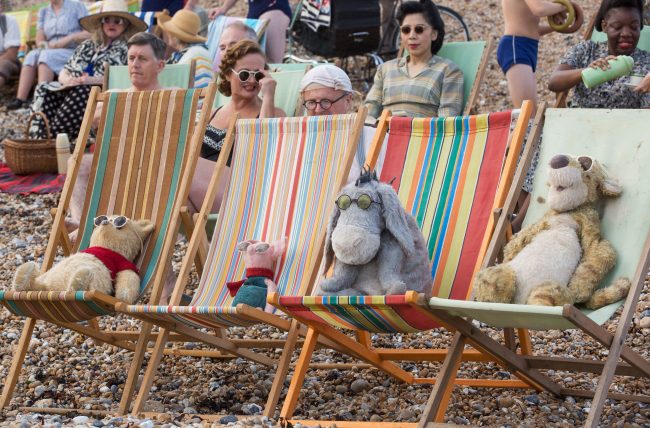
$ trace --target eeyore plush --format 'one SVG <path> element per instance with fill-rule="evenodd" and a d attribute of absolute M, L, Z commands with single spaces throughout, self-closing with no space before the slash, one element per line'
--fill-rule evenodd
<path fill-rule="evenodd" d="M 328 224 L 325 247 L 325 270 L 327 271 L 335 256 L 334 274 L 320 284 L 321 295 L 391 295 L 404 294 L 407 290 L 428 293 L 432 284 L 432 279 L 425 241 L 413 217 L 403 209 L 396 193 L 390 185 L 378 181 L 374 172 L 364 172 L 357 181 L 344 187 L 339 194 Z"/>

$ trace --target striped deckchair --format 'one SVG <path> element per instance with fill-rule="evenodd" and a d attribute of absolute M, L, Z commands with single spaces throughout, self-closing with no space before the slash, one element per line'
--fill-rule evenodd
<path fill-rule="evenodd" d="M 389 125 L 386 154 L 380 177 L 382 181 L 394 180 L 392 184 L 407 211 L 414 215 L 426 239 L 432 264 L 433 294 L 451 299 L 465 299 L 469 296 L 472 276 L 485 251 L 485 244 L 494 226 L 493 211 L 503 205 L 504 195 L 508 191 L 532 108 L 531 103 L 526 103 L 519 116 L 509 147 L 508 143 L 512 112 L 504 112 L 462 117 L 437 118 L 389 118 L 386 111 L 382 117 L 367 162 L 371 167 L 376 161 L 381 143 Z M 417 378 L 392 360 L 441 361 L 447 352 L 443 349 L 381 349 L 372 346 L 369 333 L 414 333 L 441 327 L 440 323 L 429 315 L 423 296 L 409 292 L 405 295 L 373 296 L 317 296 L 301 297 L 272 295 L 269 299 L 275 306 L 307 325 L 309 329 L 280 416 L 288 419 L 292 418 L 316 341 L 321 335 L 343 347 L 347 353 L 407 383 L 433 383 L 435 379 Z M 517 380 L 461 379 L 458 383 L 470 386 L 504 386 L 524 387 L 526 383 Z M 483 360 L 484 356 L 476 351 L 467 350 L 463 356 L 465 360 Z M 356 341 L 338 329 L 351 330 L 357 334 Z"/>
<path fill-rule="evenodd" d="M 563 109 L 547 109 L 545 117 L 539 164 L 545 166 L 554 155 L 562 153 L 578 153 L 599 160 L 624 189 L 620 197 L 605 202 L 601 220 L 601 232 L 617 251 L 617 265 L 603 281 L 603 285 L 610 284 L 614 278 L 626 277 L 632 279 L 632 287 L 626 299 L 593 311 L 571 305 L 553 307 L 510 304 L 494 304 L 470 301 L 464 302 L 434 298 L 429 301 L 430 310 L 443 322 L 458 330 L 449 356 L 423 415 L 422 423 L 444 414 L 444 405 L 440 405 L 440 398 L 450 386 L 458 367 L 456 357 L 466 342 L 479 345 L 489 354 L 499 358 L 513 372 L 532 380 L 538 388 L 559 397 L 569 396 L 593 399 L 584 426 L 594 427 L 611 424 L 611 418 L 601 420 L 605 399 L 622 400 L 649 403 L 650 361 L 647 356 L 647 347 L 632 344 L 626 337 L 637 308 L 637 303 L 650 267 L 650 224 L 647 220 L 647 208 L 650 204 L 650 178 L 647 173 L 647 165 L 650 158 L 650 143 L 646 125 L 650 119 L 650 110 Z M 519 355 L 494 340 L 480 328 L 461 317 L 479 320 L 492 328 L 523 328 L 538 330 L 579 330 L 570 336 L 576 340 L 589 336 L 601 345 L 582 350 L 550 351 L 543 346 L 534 348 L 531 355 Z M 548 208 L 544 201 L 547 194 L 546 179 L 547 168 L 538 168 L 525 224 L 537 221 Z M 540 370 L 552 370 L 565 373 L 561 378 L 571 377 L 573 372 L 598 374 L 597 383 L 584 378 L 588 389 L 568 388 Z M 498 224 L 486 258 L 486 266 L 493 264 L 503 241 L 503 226 Z M 614 376 L 628 376 L 636 379 L 627 383 L 636 387 L 623 389 L 620 382 L 615 392 L 609 390 Z M 622 307 L 620 318 L 614 323 L 615 333 L 611 333 L 602 325 Z M 613 153 L 611 141 L 621 142 Z M 629 126 L 620 127 L 621 120 Z"/>
<path fill-rule="evenodd" d="M 200 239 L 196 234 L 191 241 L 169 306 L 139 305 L 119 305 L 119 311 L 162 327 L 131 413 L 141 413 L 150 391 L 170 331 L 183 335 L 189 341 L 200 341 L 234 355 L 268 366 L 279 365 L 265 411 L 266 415 L 273 416 L 299 332 L 297 322 L 242 304 L 233 307 L 226 283 L 244 277 L 243 257 L 235 248 L 238 242 L 249 239 L 272 241 L 286 237 L 286 252 L 276 267 L 275 276 L 279 293 L 291 295 L 309 294 L 321 259 L 328 213 L 327 206 L 347 178 L 365 118 L 365 108 L 355 115 L 246 120 L 237 120 L 230 184 L 220 209 L 219 216 L 203 273 L 191 303 L 185 307 L 178 304 L 185 289 L 190 265 L 188 261 L 194 259 Z M 225 329 L 230 326 L 247 326 L 262 322 L 290 333 L 285 341 L 254 340 L 246 344 L 228 339 Z M 202 230 L 215 196 L 216 182 L 213 175 L 196 227 Z M 248 348 L 269 347 L 284 348 L 280 362 Z M 203 333 L 204 328 L 222 330 L 221 334 L 214 335 Z M 218 161 L 225 160 L 228 156 L 222 155 Z M 225 144 L 230 145 L 233 139 L 228 139 Z"/>
<path fill-rule="evenodd" d="M 88 247 L 93 227 L 93 218 L 103 214 L 122 214 L 134 219 L 147 218 L 155 224 L 155 230 L 145 244 L 137 263 L 141 276 L 141 292 L 152 288 L 151 301 L 158 302 L 172 253 L 182 206 L 186 200 L 200 146 L 216 87 L 213 83 L 205 90 L 173 90 L 111 93 L 99 94 L 99 88 L 93 88 L 80 133 L 80 141 L 87 140 L 98 101 L 104 104 L 78 236 L 74 246 L 70 245 L 64 221 L 81 161 L 84 145 L 78 144 L 73 156 L 74 164 L 67 175 L 42 266 L 44 271 L 53 265 L 58 246 L 62 247 L 65 255 Z M 127 382 L 126 390 L 134 388 L 147 340 L 147 325 L 139 332 L 132 332 L 130 341 L 111 330 L 99 331 L 96 317 L 115 314 L 115 306 L 119 301 L 113 297 L 95 291 L 59 292 L 26 292 L 0 291 L 0 303 L 16 316 L 28 317 L 3 390 L 0 407 L 8 407 L 37 320 L 49 322 L 75 331 L 100 341 L 135 351 L 133 376 Z M 206 97 L 200 121 L 196 124 L 197 106 L 201 97 Z M 141 338 L 137 346 L 133 340 Z"/>
<path fill-rule="evenodd" d="M 268 20 L 225 16 L 219 16 L 211 22 L 208 27 L 207 44 L 210 58 L 213 62 L 213 71 L 218 74 L 219 70 L 219 65 L 221 61 L 219 50 L 219 43 L 223 32 L 228 25 L 234 21 L 239 20 L 251 28 L 257 33 L 259 44 L 265 50 L 266 42 L 265 32 L 268 25 Z"/>

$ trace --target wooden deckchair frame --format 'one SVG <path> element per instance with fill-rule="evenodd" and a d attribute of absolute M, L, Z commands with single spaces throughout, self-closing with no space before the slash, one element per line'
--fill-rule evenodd
<path fill-rule="evenodd" d="M 260 340 L 234 341 L 224 337 L 225 327 L 217 331 L 215 335 L 207 334 L 183 324 L 173 321 L 152 320 L 144 314 L 139 314 L 128 311 L 128 304 L 117 304 L 118 311 L 127 313 L 146 322 L 157 324 L 160 328 L 139 392 L 131 410 L 134 415 L 145 414 L 145 404 L 148 397 L 170 333 L 173 331 L 193 340 L 203 342 L 214 347 L 227 354 L 240 356 L 267 366 L 278 365 L 263 414 L 269 417 L 273 417 L 289 368 L 293 352 L 300 336 L 306 336 L 306 329 L 300 326 L 296 320 L 288 320 L 278 315 L 267 313 L 260 309 L 241 304 L 237 306 L 238 315 L 248 320 L 273 326 L 288 333 L 286 340 L 276 341 Z M 191 266 L 190 260 L 194 259 L 205 240 L 204 233 L 193 233 L 177 281 L 170 299 L 169 306 L 178 305 L 188 283 Z M 347 162 L 335 188 L 341 188 L 344 184 L 353 161 L 367 111 L 366 107 L 360 107 L 356 115 L 350 144 L 346 151 Z M 193 230 L 204 231 L 208 216 L 215 198 L 219 177 L 215 170 L 208 187 L 205 198 Z M 318 251 L 307 271 L 310 272 L 309 284 L 314 284 L 322 257 L 325 232 L 318 237 Z M 277 361 L 248 349 L 253 348 L 282 347 L 282 354 Z M 221 153 L 229 153 L 234 143 L 235 131 L 234 120 L 230 125 Z M 217 167 L 226 162 L 227 156 L 219 156 Z M 336 344 L 327 342 L 327 346 L 339 349 Z"/>
<path fill-rule="evenodd" d="M 609 388 L 614 376 L 618 375 L 650 378 L 650 362 L 626 345 L 625 341 L 632 318 L 650 266 L 650 233 L 646 239 L 635 274 L 614 335 L 590 319 L 573 305 L 564 305 L 562 315 L 578 329 L 582 331 L 606 348 L 608 353 L 605 361 L 532 355 L 532 353 L 517 355 L 472 325 L 471 320 L 449 314 L 444 311 L 435 311 L 436 318 L 456 331 L 449 353 L 443 364 L 438 381 L 432 392 L 422 416 L 419 427 L 423 427 L 432 421 L 443 421 L 447 401 L 460 364 L 459 355 L 466 343 L 479 347 L 486 353 L 498 359 L 515 373 L 538 381 L 538 387 L 558 397 L 570 395 L 575 397 L 592 398 L 590 410 L 584 427 L 599 427 L 605 399 L 627 400 L 650 403 L 650 395 L 619 394 L 609 392 Z M 567 370 L 576 372 L 600 374 L 595 391 L 564 388 L 539 371 L 541 369 Z M 499 252 L 505 244 L 505 239 L 507 226 L 503 218 L 498 221 L 483 267 L 494 265 Z M 534 141 L 538 141 L 542 130 L 540 125 L 535 131 Z M 517 175 L 515 180 L 520 186 L 523 182 L 524 175 Z M 619 363 L 619 358 L 625 362 Z"/>
<path fill-rule="evenodd" d="M 311 357 L 320 336 L 324 336 L 332 342 L 341 344 L 345 348 L 345 352 L 364 361 L 401 381 L 411 384 L 438 384 L 439 380 L 432 378 L 417 378 L 394 363 L 394 361 L 446 361 L 450 351 L 446 349 L 385 349 L 372 347 L 369 333 L 364 331 L 357 332 L 357 341 L 331 326 L 305 319 L 292 312 L 292 316 L 308 326 L 308 332 L 286 397 L 280 415 L 280 419 L 309 424 L 319 423 L 323 424 L 334 423 L 341 427 L 379 426 L 377 423 L 334 421 L 301 421 L 292 418 L 297 405 L 301 385 L 304 381 Z M 509 227 L 509 220 L 514 208 L 527 170 L 532 160 L 539 131 L 533 131 L 533 137 L 528 140 L 518 166 L 516 156 L 508 156 L 499 186 L 501 190 L 495 196 L 495 206 L 494 217 L 488 222 L 486 235 L 481 247 L 475 272 L 481 265 L 481 261 L 486 259 L 489 254 L 488 244 L 496 231 Z M 453 379 L 451 385 L 463 385 L 477 387 L 538 388 L 536 379 L 522 376 L 517 380 Z M 511 135 L 508 153 L 520 153 L 529 119 L 532 114 L 533 104 L 527 100 L 522 107 L 517 125 Z M 384 137 L 388 131 L 390 112 L 384 111 L 379 121 L 372 147 L 366 160 L 368 166 L 376 164 Z M 459 347 L 457 357 L 463 361 L 494 361 L 505 365 L 502 359 L 488 353 L 479 345 L 472 343 L 475 349 L 469 350 Z M 406 296 L 407 304 L 415 306 L 426 306 L 426 298 L 414 292 L 408 292 Z M 520 330 L 520 339 L 522 352 L 527 353 L 527 333 Z M 546 106 L 540 105 L 533 127 L 538 130 L 541 115 Z M 269 302 L 282 309 L 278 295 L 274 294 L 269 297 Z M 514 354 L 514 340 L 509 333 L 505 341 L 511 345 L 506 349 Z M 416 424 L 401 423 L 381 423 L 381 426 L 407 426 Z M 438 320 L 439 324 L 447 329 L 452 330 L 449 323 Z M 449 400 L 449 393 L 441 398 L 445 402 Z"/>
<path fill-rule="evenodd" d="M 175 198 L 169 228 L 165 233 L 162 251 L 159 258 L 161 262 L 156 268 L 150 300 L 154 302 L 159 301 L 163 288 L 166 271 L 171 265 L 171 257 L 177 229 L 180 223 L 180 213 L 182 205 L 187 197 L 203 134 L 209 116 L 207 113 L 216 92 L 216 85 L 213 83 L 200 91 L 200 97 L 204 97 L 204 105 L 200 120 L 193 127 L 191 123 L 187 133 L 192 136 L 184 155 L 182 176 L 179 188 L 182 192 Z M 70 329 L 100 342 L 120 347 L 135 352 L 131 369 L 136 374 L 127 380 L 124 391 L 133 390 L 137 381 L 137 373 L 142 363 L 152 326 L 145 323 L 140 332 L 131 332 L 131 337 L 122 337 L 114 332 L 99 330 L 97 320 L 93 317 L 86 326 L 79 323 L 51 322 L 56 325 Z M 67 256 L 72 249 L 64 223 L 64 218 L 70 203 L 73 187 L 76 181 L 83 154 L 85 148 L 83 144 L 78 144 L 72 156 L 72 164 L 67 175 L 58 208 L 54 210 L 54 217 L 52 229 L 41 268 L 43 272 L 52 267 L 59 246 Z M 30 343 L 37 319 L 27 317 L 0 399 L 0 408 L 8 407 L 20 375 L 20 371 Z M 95 87 L 91 91 L 87 108 L 82 122 L 79 140 L 84 141 L 88 139 L 97 104 L 108 100 L 108 94 L 99 92 L 99 88 Z M 92 290 L 86 296 L 98 306 L 114 314 L 116 305 L 120 303 L 118 299 Z M 102 123 L 106 123 L 107 109 L 103 109 Z M 51 409 L 40 408 L 35 410 L 46 412 Z M 188 117 L 194 120 L 195 115 L 193 111 Z M 122 401 L 120 409 L 129 403 Z M 26 299 L 36 300 L 39 298 L 30 296 Z"/>

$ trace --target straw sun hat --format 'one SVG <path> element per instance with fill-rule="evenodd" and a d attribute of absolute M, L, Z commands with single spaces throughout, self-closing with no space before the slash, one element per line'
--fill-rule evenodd
<path fill-rule="evenodd" d="M 127 4 L 125 0 L 104 0 L 102 7 L 101 12 L 86 16 L 79 20 L 79 24 L 87 31 L 92 32 L 101 26 L 101 19 L 106 16 L 119 17 L 129 22 L 131 28 L 134 28 L 136 32 L 145 31 L 148 27 L 146 23 L 133 15 L 129 13 Z"/>
<path fill-rule="evenodd" d="M 199 16 L 196 13 L 186 9 L 181 9 L 175 13 L 173 17 L 172 17 L 165 11 L 157 16 L 157 21 L 162 30 L 176 37 L 183 43 L 192 43 L 205 42 L 207 38 L 197 35 L 200 31 L 201 24 Z"/>

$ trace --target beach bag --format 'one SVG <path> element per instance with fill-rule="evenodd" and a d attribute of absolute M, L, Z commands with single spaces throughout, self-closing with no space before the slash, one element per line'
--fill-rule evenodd
<path fill-rule="evenodd" d="M 5 152 L 5 159 L 8 166 L 14 174 L 49 173 L 58 173 L 55 139 L 51 137 L 48 118 L 42 112 L 35 112 L 30 115 L 25 130 L 25 138 L 21 139 L 5 139 L 3 143 Z M 28 132 L 32 121 L 37 117 L 44 122 L 46 131 L 46 139 L 37 139 L 29 138 Z"/>

